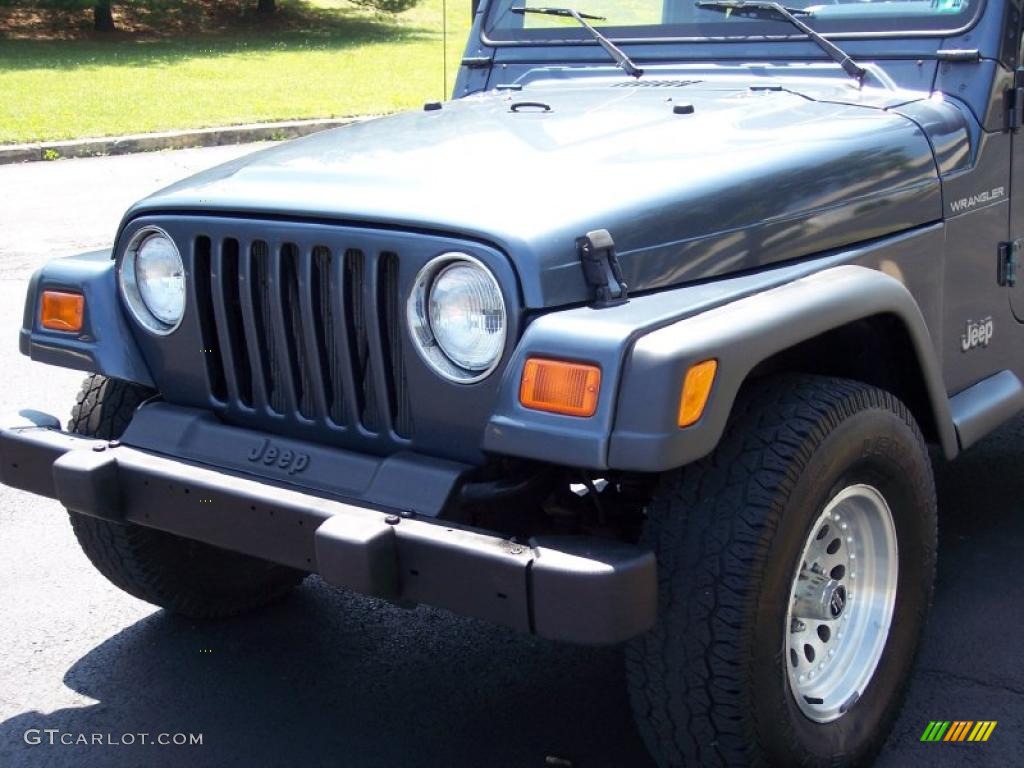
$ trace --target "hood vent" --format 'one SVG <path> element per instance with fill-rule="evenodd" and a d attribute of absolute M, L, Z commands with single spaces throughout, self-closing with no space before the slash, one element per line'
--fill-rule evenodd
<path fill-rule="evenodd" d="M 699 80 L 667 80 L 640 79 L 636 80 L 624 81 L 614 83 L 609 87 L 618 88 L 668 88 L 681 87 L 699 83 Z"/>

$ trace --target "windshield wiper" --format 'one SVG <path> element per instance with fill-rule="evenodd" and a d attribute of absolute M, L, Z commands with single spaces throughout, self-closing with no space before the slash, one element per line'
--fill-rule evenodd
<path fill-rule="evenodd" d="M 554 7 L 525 7 L 511 9 L 512 13 L 523 14 L 529 13 L 575 19 L 612 57 L 618 66 L 622 68 L 628 75 L 638 78 L 642 76 L 643 70 L 636 66 L 626 54 L 617 46 L 586 21 L 587 19 L 604 21 L 605 17 L 582 13 L 572 8 Z"/>
<path fill-rule="evenodd" d="M 767 0 L 699 0 L 696 4 L 699 8 L 760 17 L 766 12 L 786 20 L 805 34 L 823 50 L 830 58 L 841 66 L 844 71 L 861 83 L 866 75 L 866 70 L 855 62 L 849 55 L 799 19 L 798 15 L 809 17 L 814 13 L 800 9 L 787 7 L 778 2 Z"/>

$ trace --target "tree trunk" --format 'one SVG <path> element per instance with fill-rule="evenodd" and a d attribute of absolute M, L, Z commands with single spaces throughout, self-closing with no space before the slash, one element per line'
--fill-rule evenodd
<path fill-rule="evenodd" d="M 275 0 L 258 0 L 257 13 L 265 15 L 273 14 L 276 10 L 276 5 Z"/>
<path fill-rule="evenodd" d="M 111 8 L 111 0 L 102 0 L 94 4 L 94 30 L 101 32 L 111 32 L 115 31 L 115 26 Z"/>

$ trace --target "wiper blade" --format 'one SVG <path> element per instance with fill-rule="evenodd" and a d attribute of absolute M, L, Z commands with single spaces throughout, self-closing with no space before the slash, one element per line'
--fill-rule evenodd
<path fill-rule="evenodd" d="M 636 66 L 628 56 L 617 46 L 587 22 L 587 19 L 594 20 L 604 20 L 605 17 L 582 13 L 572 8 L 554 7 L 524 7 L 511 9 L 512 13 L 523 14 L 535 14 L 571 18 L 578 22 L 608 53 L 615 61 L 628 75 L 638 78 L 642 76 L 643 70 Z"/>
<path fill-rule="evenodd" d="M 844 71 L 861 83 L 866 75 L 866 70 L 855 62 L 848 54 L 802 21 L 797 16 L 811 17 L 813 13 L 801 9 L 791 8 L 770 0 L 699 0 L 696 4 L 699 8 L 760 17 L 764 13 L 772 14 L 787 21 L 804 33 L 824 51 L 830 58 L 841 66 Z"/>

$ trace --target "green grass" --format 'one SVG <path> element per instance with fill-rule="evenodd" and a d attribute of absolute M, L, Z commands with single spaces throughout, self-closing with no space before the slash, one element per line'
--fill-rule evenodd
<path fill-rule="evenodd" d="M 448 3 L 448 88 L 442 83 L 441 0 L 421 0 L 420 5 L 394 18 L 377 17 L 342 0 L 294 1 L 288 10 L 301 12 L 301 23 L 280 30 L 251 24 L 242 29 L 150 39 L 125 37 L 109 40 L 64 40 L 0 39 L 0 143 L 53 140 L 290 119 L 382 113 L 413 107 L 449 94 L 469 28 L 468 1 L 454 0 Z"/>

